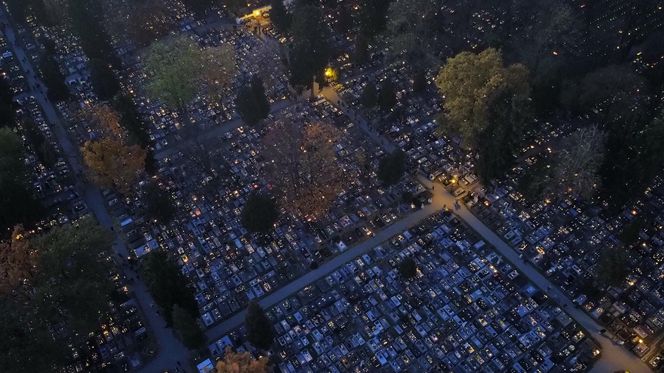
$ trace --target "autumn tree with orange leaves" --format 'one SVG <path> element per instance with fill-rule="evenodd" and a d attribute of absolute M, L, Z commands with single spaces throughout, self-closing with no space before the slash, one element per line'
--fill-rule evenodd
<path fill-rule="evenodd" d="M 121 127 L 119 115 L 107 105 L 101 104 L 83 111 L 82 116 L 99 135 L 99 139 L 87 141 L 82 148 L 83 160 L 88 168 L 91 179 L 99 186 L 115 189 L 119 192 L 125 194 L 130 192 L 145 165 L 146 151 L 139 146 L 129 144 L 127 135 Z"/>
<path fill-rule="evenodd" d="M 282 205 L 292 213 L 303 217 L 309 220 L 316 220 L 324 216 L 331 206 L 338 194 L 342 191 L 343 171 L 337 160 L 334 146 L 341 135 L 340 131 L 331 125 L 324 123 L 300 124 L 288 122 L 279 122 L 265 135 L 263 153 L 267 162 L 265 169 L 269 179 L 276 187 L 278 193 L 282 199 Z"/>
<path fill-rule="evenodd" d="M 14 228 L 10 242 L 0 242 L 0 295 L 7 294 L 32 278 L 37 262 L 37 255 L 36 251 L 25 237 L 22 226 L 19 225 Z"/>
<path fill-rule="evenodd" d="M 268 357 L 263 356 L 255 360 L 249 352 L 234 352 L 228 346 L 224 355 L 224 359 L 216 362 L 216 373 L 266 373 L 268 370 Z"/>

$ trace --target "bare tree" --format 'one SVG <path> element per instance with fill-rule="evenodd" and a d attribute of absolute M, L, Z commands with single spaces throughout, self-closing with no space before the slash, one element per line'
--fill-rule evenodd
<path fill-rule="evenodd" d="M 334 145 L 340 136 L 340 131 L 331 125 L 323 123 L 317 123 L 301 125 L 296 123 L 279 122 L 265 135 L 263 152 L 267 161 L 266 170 L 269 178 L 276 187 L 283 200 L 281 205 L 291 212 L 311 220 L 319 219 L 327 212 L 337 195 L 342 189 L 343 171 L 337 160 Z"/>
<path fill-rule="evenodd" d="M 598 170 L 602 163 L 604 155 L 605 134 L 595 126 L 587 128 L 582 128 L 577 130 L 562 140 L 562 147 L 560 151 L 556 156 L 557 159 L 554 170 L 555 179 L 562 190 L 560 192 L 564 194 L 568 193 L 572 195 L 588 198 L 592 197 L 600 181 L 599 179 Z"/>

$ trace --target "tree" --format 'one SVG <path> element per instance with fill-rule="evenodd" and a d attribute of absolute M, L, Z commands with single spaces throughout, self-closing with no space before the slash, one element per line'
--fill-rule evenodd
<path fill-rule="evenodd" d="M 13 128 L 15 125 L 16 110 L 15 105 L 13 101 L 13 95 L 10 84 L 8 82 L 6 78 L 0 78 L 0 128 L 4 127 L 8 127 Z"/>
<path fill-rule="evenodd" d="M 605 135 L 596 127 L 589 128 L 582 128 L 572 133 L 563 140 L 561 150 L 556 156 L 557 160 L 554 169 L 554 175 L 560 188 L 562 193 L 569 193 L 590 199 L 600 183 L 599 170 L 603 160 Z"/>
<path fill-rule="evenodd" d="M 201 78 L 203 83 L 207 89 L 208 96 L 215 100 L 221 100 L 227 88 L 232 84 L 236 74 L 236 56 L 234 46 L 228 42 L 219 46 L 209 47 L 203 50 L 203 66 L 201 72 Z"/>
<path fill-rule="evenodd" d="M 253 301 L 248 304 L 245 319 L 245 326 L 247 334 L 246 336 L 248 341 L 257 348 L 265 350 L 270 348 L 274 340 L 274 331 L 272 323 L 258 303 Z"/>
<path fill-rule="evenodd" d="M 372 38 L 374 37 L 384 30 L 386 26 L 388 9 L 392 0 L 363 0 L 359 2 L 360 9 L 359 16 L 360 34 L 364 35 L 365 37 Z"/>
<path fill-rule="evenodd" d="M 144 122 L 132 98 L 121 93 L 114 101 L 113 105 L 117 112 L 120 118 L 120 124 L 127 133 L 128 138 L 127 141 L 131 144 L 137 144 L 144 148 L 149 148 L 152 144 Z"/>
<path fill-rule="evenodd" d="M 290 47 L 290 80 L 293 85 L 313 87 L 313 80 L 315 76 L 320 76 L 328 61 L 330 52 L 328 42 L 328 32 L 326 25 L 323 21 L 321 12 L 319 8 L 303 1 L 297 3 L 294 11 L 293 20 L 291 28 L 293 40 Z"/>
<path fill-rule="evenodd" d="M 145 166 L 146 151 L 137 145 L 129 145 L 125 134 L 121 127 L 118 114 L 106 105 L 98 105 L 84 112 L 85 117 L 94 125 L 101 135 L 100 139 L 87 141 L 82 148 L 83 159 L 95 183 L 102 186 L 116 189 L 123 194 L 129 193 Z"/>
<path fill-rule="evenodd" d="M 355 39 L 353 55 L 353 62 L 358 65 L 363 65 L 368 61 L 369 57 L 369 49 L 368 51 L 369 46 L 367 38 L 363 34 L 358 34 Z"/>
<path fill-rule="evenodd" d="M 512 65 L 507 68 L 503 67 L 502 57 L 497 50 L 490 48 L 478 54 L 463 52 L 452 58 L 448 59 L 437 76 L 436 83 L 441 93 L 445 98 L 444 107 L 446 120 L 442 121 L 459 132 L 465 144 L 470 145 L 476 144 L 478 136 L 488 125 L 489 101 L 501 90 L 508 91 L 514 96 L 529 97 L 528 70 L 522 65 Z M 514 100 L 514 103 L 526 103 L 528 100 Z M 501 101 L 492 101 L 496 104 Z"/>
<path fill-rule="evenodd" d="M 37 253 L 25 236 L 23 228 L 19 225 L 14 228 L 9 242 L 0 241 L 0 296 L 8 294 L 23 284 L 29 283 L 33 276 L 37 262 Z"/>
<path fill-rule="evenodd" d="M 47 94 L 49 100 L 55 102 L 63 101 L 69 98 L 70 94 L 69 90 L 65 82 L 65 78 L 60 71 L 56 62 L 52 56 L 45 55 L 41 57 L 39 67 L 43 81 L 48 89 Z"/>
<path fill-rule="evenodd" d="M 288 31 L 291 21 L 290 14 L 288 14 L 284 5 L 283 0 L 271 0 L 270 18 L 277 31 L 284 34 Z"/>
<path fill-rule="evenodd" d="M 164 224 L 169 223 L 173 218 L 176 212 L 175 206 L 169 193 L 161 188 L 156 182 L 151 182 L 146 185 L 144 192 L 144 200 L 147 215 L 154 221 Z"/>
<path fill-rule="evenodd" d="M 218 0 L 184 0 L 183 2 L 187 8 L 189 10 L 196 14 L 199 17 L 205 16 L 211 7 L 217 4 Z"/>
<path fill-rule="evenodd" d="M 49 372 L 58 371 L 64 367 L 67 354 L 66 344 L 54 339 L 48 325 L 39 317 L 31 303 L 21 302 L 18 298 L 2 297 L 0 301 L 0 312 L 3 316 L 3 321 L 0 325 L 0 335 L 4 336 L 0 340 L 0 348 L 3 352 L 0 356 L 0 367 L 6 372 L 22 372 L 26 371 L 37 372 Z"/>
<path fill-rule="evenodd" d="M 628 263 L 629 257 L 627 251 L 623 248 L 605 248 L 600 254 L 600 258 L 596 274 L 596 280 L 601 287 L 608 286 L 615 286 L 620 284 L 625 278 L 629 272 Z"/>
<path fill-rule="evenodd" d="M 120 86 L 118 81 L 112 71 L 109 65 L 98 59 L 92 59 L 90 63 L 91 81 L 96 94 L 101 101 L 109 100 L 119 92 Z"/>
<path fill-rule="evenodd" d="M 165 3 L 160 0 L 138 0 L 130 3 L 130 10 L 126 17 L 126 27 L 130 38 L 140 47 L 144 47 L 168 34 L 177 24 L 174 18 L 169 14 L 170 12 Z"/>
<path fill-rule="evenodd" d="M 126 139 L 126 143 L 130 145 L 137 145 L 146 150 L 145 163 L 145 170 L 149 175 L 153 175 L 156 171 L 157 166 L 153 156 L 152 141 L 147 131 L 147 126 L 144 122 L 133 100 L 130 96 L 123 94 L 116 96 L 113 102 L 113 106 L 117 111 L 120 118 L 120 123 L 127 135 Z"/>
<path fill-rule="evenodd" d="M 261 120 L 266 118 L 270 112 L 270 105 L 266 95 L 262 80 L 257 76 L 253 76 L 248 84 L 245 84 L 240 90 L 236 99 L 236 107 L 241 117 L 248 125 L 253 126 L 259 123 Z"/>
<path fill-rule="evenodd" d="M 442 0 L 393 0 L 389 6 L 387 18 L 387 31 L 388 47 L 392 55 L 402 57 L 412 65 L 420 68 L 432 65 L 437 58 L 433 51 L 441 51 L 444 46 L 441 27 L 443 23 L 440 18 L 442 14 Z"/>
<path fill-rule="evenodd" d="M 216 364 L 216 373 L 268 373 L 268 363 L 269 361 L 267 356 L 262 356 L 255 360 L 249 352 L 233 352 L 230 347 L 227 347 L 224 354 L 224 358 L 222 360 L 218 360 Z"/>
<path fill-rule="evenodd" d="M 336 22 L 334 25 L 334 30 L 341 35 L 345 35 L 349 34 L 353 27 L 354 23 L 353 16 L 349 7 L 345 6 L 341 6 L 336 8 L 336 14 L 335 18 Z"/>
<path fill-rule="evenodd" d="M 44 136 L 35 122 L 29 119 L 25 119 L 22 124 L 24 134 L 27 140 L 31 145 L 36 154 L 37 157 L 40 162 L 47 167 L 52 168 L 55 164 L 57 160 L 57 153 L 55 149 L 51 144 Z"/>
<path fill-rule="evenodd" d="M 402 277 L 408 279 L 415 277 L 417 273 L 417 265 L 414 259 L 410 257 L 406 258 L 400 262 L 399 267 L 399 272 Z"/>
<path fill-rule="evenodd" d="M 265 233 L 271 230 L 279 215 L 277 204 L 273 199 L 267 195 L 255 193 L 250 195 L 243 208 L 241 218 L 243 226 L 251 232 L 256 232 Z"/>
<path fill-rule="evenodd" d="M 662 127 L 657 120 L 652 119 L 655 115 L 645 80 L 628 67 L 612 65 L 587 74 L 577 86 L 567 90 L 567 98 L 568 108 L 592 118 L 597 122 L 605 124 L 599 128 L 606 133 L 604 160 L 600 169 L 602 184 L 602 193 L 613 209 L 618 209 L 626 202 L 642 192 L 645 187 L 661 168 L 661 157 L 653 156 L 657 151 L 661 151 Z M 578 96 L 575 105 L 573 99 L 574 95 Z"/>
<path fill-rule="evenodd" d="M 396 89 L 393 82 L 389 78 L 383 82 L 380 88 L 378 98 L 378 103 L 380 107 L 384 110 L 390 110 L 395 106 L 397 102 L 396 93 Z"/>
<path fill-rule="evenodd" d="M 33 196 L 28 184 L 27 170 L 24 163 L 25 153 L 23 145 L 19 137 L 6 127 L 0 129 L 0 192 L 0 222 L 0 237 L 7 237 L 14 226 L 20 224 L 30 227 L 41 215 L 42 207 Z"/>
<path fill-rule="evenodd" d="M 397 183 L 402 177 L 405 171 L 405 154 L 401 150 L 397 150 L 392 153 L 385 156 L 380 162 L 378 172 L 378 177 L 384 184 L 389 185 Z"/>
<path fill-rule="evenodd" d="M 91 59 L 98 59 L 112 66 L 119 66 L 119 60 L 111 44 L 110 39 L 102 23 L 102 17 L 105 13 L 101 6 L 101 2 L 96 0 L 92 1 L 88 0 L 69 0 L 69 4 L 68 8 L 71 21 L 72 29 L 79 39 L 81 46 L 87 57 Z"/>
<path fill-rule="evenodd" d="M 419 70 L 414 73 L 413 80 L 413 92 L 419 93 L 424 91 L 425 90 L 427 85 L 428 80 L 427 82 L 426 72 L 423 70 Z"/>
<path fill-rule="evenodd" d="M 576 88 L 564 93 L 563 102 L 571 111 L 587 114 L 595 114 L 603 122 L 635 123 L 645 119 L 648 115 L 649 99 L 647 83 L 644 79 L 627 66 L 610 65 L 587 74 Z"/>
<path fill-rule="evenodd" d="M 178 305 L 174 304 L 172 310 L 173 327 L 178 337 L 186 347 L 193 350 L 201 347 L 206 343 L 206 338 L 199 325 L 195 319 L 188 312 Z"/>
<path fill-rule="evenodd" d="M 112 238 L 109 233 L 90 218 L 78 220 L 75 224 L 53 228 L 48 233 L 31 240 L 38 253 L 38 261 L 37 270 L 31 281 L 33 288 L 32 295 L 34 304 L 41 318 L 48 321 L 49 326 L 65 322 L 68 330 L 80 340 L 84 340 L 90 332 L 98 328 L 100 319 L 104 318 L 108 312 L 110 296 L 113 286 L 110 280 L 109 259 Z"/>
<path fill-rule="evenodd" d="M 173 321 L 172 314 L 173 306 L 177 305 L 183 309 L 194 318 L 199 316 L 198 305 L 194 297 L 192 290 L 187 286 L 188 281 L 180 271 L 177 265 L 171 261 L 164 251 L 154 251 L 145 256 L 142 263 L 141 273 L 146 285 L 150 291 L 155 301 L 164 312 L 164 318 L 170 325 Z"/>
<path fill-rule="evenodd" d="M 626 225 L 625 225 L 619 236 L 619 238 L 626 247 L 630 246 L 636 243 L 639 238 L 640 233 L 643 228 L 647 226 L 647 220 L 643 216 L 639 216 Z"/>
<path fill-rule="evenodd" d="M 336 155 L 334 145 L 340 136 L 339 130 L 329 124 L 317 123 L 303 125 L 291 122 L 280 122 L 271 128 L 264 138 L 263 154 L 267 162 L 265 168 L 269 179 L 275 186 L 282 200 L 281 205 L 293 214 L 301 216 L 311 220 L 315 220 L 323 216 L 328 210 L 342 189 L 343 171 L 340 167 Z"/>
<path fill-rule="evenodd" d="M 509 169 L 514 161 L 513 150 L 518 147 L 524 129 L 531 116 L 529 97 L 509 86 L 503 86 L 494 91 L 487 99 L 487 106 L 486 121 L 490 124 L 481 131 L 476 142 L 478 156 L 477 171 L 482 180 L 486 183 L 497 177 L 504 175 Z"/>
<path fill-rule="evenodd" d="M 363 90 L 360 99 L 361 104 L 366 108 L 371 108 L 375 107 L 378 103 L 378 93 L 376 88 L 376 84 L 371 81 L 366 84 Z"/>
<path fill-rule="evenodd" d="M 161 100 L 182 114 L 187 105 L 195 96 L 201 80 L 205 58 L 200 48 L 189 38 L 183 36 L 154 43 L 150 48 L 145 59 L 145 68 L 148 75 L 147 91 L 151 97 Z"/>

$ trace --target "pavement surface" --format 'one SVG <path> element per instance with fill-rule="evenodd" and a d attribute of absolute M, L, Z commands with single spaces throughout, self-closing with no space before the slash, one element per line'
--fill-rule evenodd
<path fill-rule="evenodd" d="M 16 36 L 5 9 L 0 9 L 0 21 L 9 25 L 3 30 L 7 41 L 13 49 L 15 56 L 23 70 L 32 95 L 41 107 L 44 114 L 77 180 L 75 187 L 99 222 L 104 227 L 109 230 L 113 229 L 114 222 L 106 207 L 104 199 L 99 188 L 87 182 L 82 175 L 84 170 L 78 146 L 71 141 L 54 106 L 47 98 L 44 92 L 36 87 L 46 87 L 37 76 L 31 60 L 27 56 Z M 161 372 L 174 369 L 178 361 L 183 365 L 182 369 L 188 372 L 194 372 L 193 367 L 188 366 L 190 358 L 189 352 L 176 337 L 159 314 L 152 298 L 145 284 L 138 277 L 138 273 L 123 264 L 121 268 L 127 277 L 136 279 L 130 286 L 134 298 L 142 310 L 147 326 L 158 345 L 157 355 L 141 369 L 145 372 Z M 114 232 L 113 248 L 122 264 L 129 254 L 127 248 L 120 236 Z"/>

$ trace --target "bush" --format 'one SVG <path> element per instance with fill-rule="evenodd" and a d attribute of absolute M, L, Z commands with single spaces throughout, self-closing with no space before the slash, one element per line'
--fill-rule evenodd
<path fill-rule="evenodd" d="M 265 233 L 271 230 L 279 215 L 276 202 L 270 197 L 266 195 L 257 193 L 250 196 L 244 206 L 242 213 L 241 220 L 244 227 L 251 232 Z"/>
<path fill-rule="evenodd" d="M 399 272 L 403 278 L 409 279 L 414 277 L 417 273 L 417 268 L 418 270 L 415 260 L 410 257 L 409 257 L 405 259 L 399 264 Z"/>

